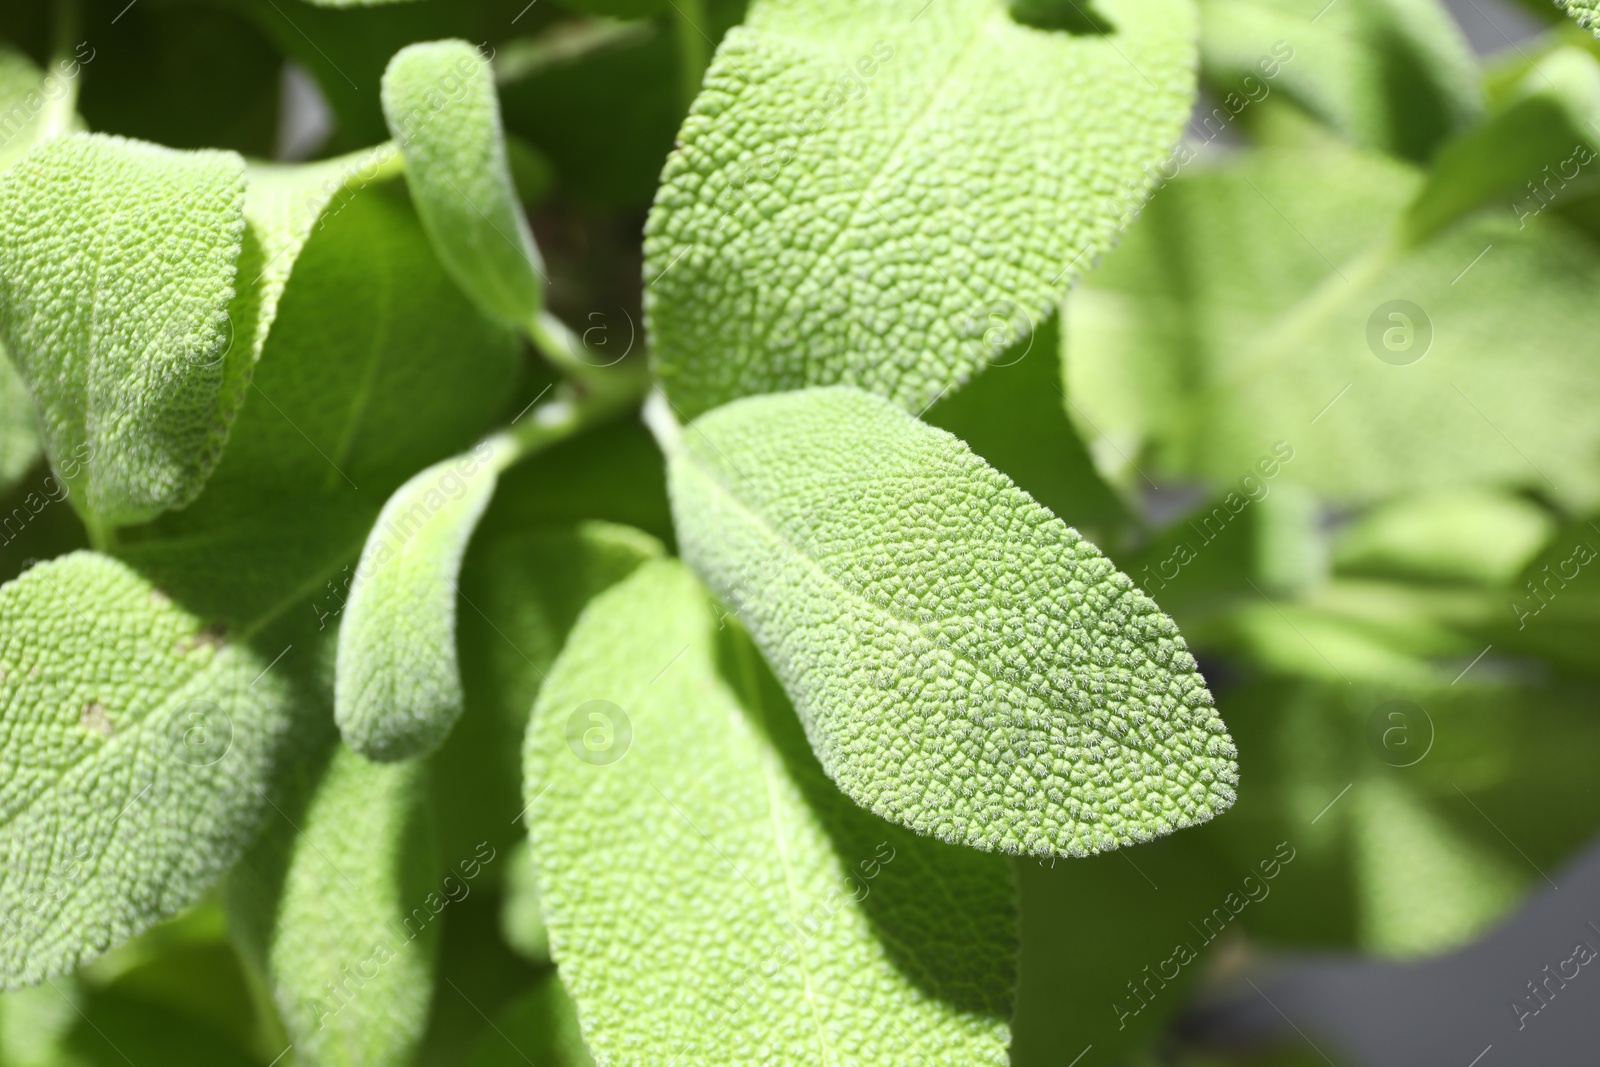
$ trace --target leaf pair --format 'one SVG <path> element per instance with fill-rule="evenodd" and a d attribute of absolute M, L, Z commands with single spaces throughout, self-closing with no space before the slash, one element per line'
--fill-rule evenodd
<path fill-rule="evenodd" d="M 834 790 L 809 750 L 781 696 L 736 628 L 721 629 L 704 591 L 680 563 L 650 563 L 588 606 L 538 698 L 526 753 L 530 835 L 552 946 L 583 1019 L 586 1039 L 599 1062 L 855 1062 L 1004 1063 L 1015 947 L 1011 874 L 1000 858 L 941 845 L 870 816 Z"/>

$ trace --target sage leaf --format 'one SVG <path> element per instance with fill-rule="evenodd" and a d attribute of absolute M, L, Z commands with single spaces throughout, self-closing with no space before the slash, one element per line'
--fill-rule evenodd
<path fill-rule="evenodd" d="M 1583 414 L 1600 402 L 1600 365 L 1585 358 L 1582 319 L 1593 298 L 1587 280 L 1600 270 L 1600 247 L 1533 195 L 1466 218 L 1413 245 L 1401 236 L 1425 177 L 1409 165 L 1328 140 L 1308 149 L 1269 149 L 1243 153 L 1227 164 L 1181 176 L 1157 196 L 1126 239 L 1064 303 L 1064 356 L 1073 418 L 1108 478 L 1124 486 L 1187 476 L 1232 489 L 1267 470 L 1339 502 L 1369 502 L 1401 493 L 1504 482 L 1529 487 L 1582 509 L 1600 499 L 1600 426 Z M 1181 283 L 1166 270 L 1173 247 L 1183 247 L 1193 269 Z"/>
<path fill-rule="evenodd" d="M 1478 64 L 1465 36 L 1445 6 L 1435 0 L 1341 0 L 1328 8 L 1299 4 L 1292 0 L 1201 0 L 1201 74 L 1218 103 L 1202 117 L 1201 130 L 1210 139 L 1236 115 L 1246 124 L 1258 117 L 1253 108 L 1279 94 L 1357 143 L 1419 162 L 1427 162 L 1443 141 L 1468 129 L 1480 118 L 1484 107 Z"/>
<path fill-rule="evenodd" d="M 412 44 L 395 54 L 382 79 L 382 102 L 389 129 L 404 156 L 407 182 L 420 216 L 439 257 L 458 284 L 487 315 L 510 325 L 528 325 L 537 315 L 543 303 L 543 269 L 539 253 L 519 205 L 509 165 L 492 72 L 487 60 L 463 40 Z"/>
<path fill-rule="evenodd" d="M 982 849 L 1041 856 L 1081 856 L 1140 842 L 1211 818 L 1233 803 L 1236 753 L 1176 625 L 1094 547 L 954 438 L 857 389 L 830 387 L 735 402 L 697 420 L 669 450 L 669 478 L 682 555 L 748 626 L 797 708 L 822 765 L 844 792 L 870 811 L 922 833 Z"/>
<path fill-rule="evenodd" d="M 1143 199 L 1155 168 L 1177 139 L 1193 99 L 1195 10 L 1187 0 L 1104 0 L 1093 5 L 1109 29 L 1074 32 L 1023 25 L 997 0 L 902 0 L 864 5 L 848 0 L 755 0 L 745 23 L 724 37 L 669 160 L 646 229 L 647 314 L 657 372 L 671 400 L 690 418 L 739 396 L 836 383 L 860 385 L 916 412 L 978 371 L 1032 326 L 1109 245 Z"/>
<path fill-rule="evenodd" d="M 45 450 L 70 487 L 75 505 L 95 523 L 118 524 L 143 520 L 194 499 L 218 457 L 243 386 L 244 346 L 235 346 L 228 312 L 243 233 L 244 165 L 233 152 L 178 152 L 116 137 L 76 134 L 45 142 L 0 176 L 0 340 L 35 398 Z"/>
<path fill-rule="evenodd" d="M 442 743 L 462 711 L 463 701 L 456 647 L 456 606 L 459 573 L 468 542 L 494 493 L 499 472 L 514 455 L 514 444 L 506 435 L 485 440 L 471 452 L 441 462 L 419 472 L 389 498 L 369 535 L 353 578 L 339 636 L 335 712 L 341 734 L 352 748 L 371 759 L 389 761 L 425 755 Z"/>
<path fill-rule="evenodd" d="M 422 764 L 375 765 L 339 744 L 302 803 L 269 814 L 266 833 L 226 881 L 226 897 L 231 923 L 272 997 L 299 1062 L 317 1067 L 399 1067 L 412 1061 L 426 1024 L 433 988 L 433 966 L 445 900 L 435 883 L 437 860 L 427 808 L 425 774 Z"/>
<path fill-rule="evenodd" d="M 595 597 L 665 551 L 659 541 L 634 528 L 600 521 L 541 523 L 520 515 L 510 481 L 549 458 L 547 454 L 509 472 L 470 549 L 461 574 L 457 645 L 461 659 L 464 712 L 445 745 L 429 759 L 443 849 L 450 855 L 466 853 L 485 841 L 498 852 L 526 842 L 525 828 L 507 814 L 522 810 L 522 743 L 535 697 L 581 611 Z M 532 869 L 515 858 L 488 866 L 486 878 L 506 877 L 508 908 L 517 897 L 518 872 L 532 879 Z M 533 481 L 544 504 L 561 490 L 549 481 Z M 575 443 L 593 448 L 610 433 L 591 435 Z"/>
<path fill-rule="evenodd" d="M 243 852 L 269 802 L 281 765 L 318 733 L 308 716 L 319 704 L 305 692 L 303 651 L 270 668 L 275 652 L 294 642 L 266 611 L 223 631 L 212 618 L 188 610 L 147 572 L 98 553 L 79 552 L 35 566 L 0 589 L 0 762 L 7 770 L 0 785 L 0 879 L 0 984 L 9 989 L 64 973 L 197 900 Z"/>
<path fill-rule="evenodd" d="M 32 399 L 25 384 L 0 347 L 0 493 L 6 493 L 30 470 L 41 454 Z"/>
<path fill-rule="evenodd" d="M 1600 36 L 1600 4 L 1593 0 L 1555 0 L 1557 6 L 1561 8 L 1581 26 Z"/>
<path fill-rule="evenodd" d="M 530 839 L 554 957 L 584 1023 L 584 1037 L 597 1062 L 664 1066 L 671 1063 L 871 1063 L 1005 1064 L 1015 950 L 1012 872 L 998 858 L 921 838 L 861 811 L 827 781 L 779 690 L 740 631 L 720 625 L 705 591 L 680 562 L 648 563 L 587 607 L 535 705 L 526 747 Z"/>

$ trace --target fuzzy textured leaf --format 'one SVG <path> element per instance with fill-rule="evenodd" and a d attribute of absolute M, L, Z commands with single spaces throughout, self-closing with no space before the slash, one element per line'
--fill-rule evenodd
<path fill-rule="evenodd" d="M 721 631 L 706 592 L 680 562 L 650 563 L 589 605 L 541 693 L 529 730 L 526 757 L 531 839 L 554 955 L 580 1012 L 588 1045 L 601 1064 L 921 1063 L 959 1065 L 1005 1064 L 1015 946 L 1012 875 L 1003 860 L 920 838 L 861 811 L 826 781 L 771 675 L 760 676 L 756 653 L 736 627 Z M 592 743 L 581 731 L 609 732 Z M 724 680 L 719 662 L 740 681 Z"/>
<path fill-rule="evenodd" d="M 736 401 L 692 423 L 668 459 L 681 554 L 745 622 L 794 702 L 823 766 L 846 793 L 870 811 L 941 839 L 985 849 L 1041 856 L 1081 856 L 1140 842 L 1213 817 L 1232 804 L 1237 774 L 1234 749 L 1177 626 L 1095 548 L 951 435 L 924 425 L 880 398 L 846 386 Z"/>
<path fill-rule="evenodd" d="M 667 165 L 646 232 L 647 311 L 657 371 L 674 403 L 689 417 L 741 396 L 835 383 L 859 385 L 916 411 L 974 374 L 1031 327 L 1102 252 L 1144 197 L 1152 168 L 1177 139 L 1194 95 L 1194 7 L 1185 0 L 1107 0 L 1094 6 L 1109 27 L 1105 33 L 1039 29 L 1014 20 L 1004 0 L 891 0 L 867 5 L 845 0 L 756 0 L 745 23 L 725 36 Z"/>
<path fill-rule="evenodd" d="M 0 943 L 0 983 L 9 988 L 63 973 L 195 901 L 245 849 L 264 810 L 281 760 L 315 730 L 304 721 L 312 704 L 299 692 L 293 659 L 266 672 L 271 657 L 252 639 L 270 616 L 230 634 L 172 600 L 143 573 L 104 555 L 80 552 L 33 567 L 0 590 L 0 909 L 7 928 Z"/>
<path fill-rule="evenodd" d="M 419 214 L 442 262 L 455 280 L 486 313 L 507 324 L 527 324 L 537 315 L 543 301 L 543 271 L 540 256 L 520 207 L 509 165 L 492 72 L 487 60 L 463 40 L 411 44 L 393 57 L 383 77 L 382 96 L 386 122 L 404 157 L 407 180 Z"/>
<path fill-rule="evenodd" d="M 0 338 L 36 400 L 46 450 L 59 471 L 70 456 L 81 462 L 70 484 L 77 507 L 109 524 L 138 521 L 194 499 L 218 457 L 243 387 L 244 346 L 235 346 L 228 312 L 244 228 L 245 168 L 238 156 L 223 151 L 179 152 L 114 137 L 78 134 L 43 143 L 0 177 Z"/>
<path fill-rule="evenodd" d="M 437 867 L 423 766 L 414 762 L 389 766 L 370 763 L 343 745 L 337 745 L 301 811 L 270 813 L 267 832 L 227 881 L 229 914 L 273 999 L 300 1063 L 315 1067 L 399 1067 L 412 1061 L 427 1021 L 439 928 L 434 907 L 444 906 L 433 884 Z"/>
<path fill-rule="evenodd" d="M 457 580 L 469 540 L 494 493 L 499 472 L 513 455 L 514 444 L 503 434 L 484 441 L 471 452 L 437 463 L 413 476 L 386 503 L 367 540 L 354 576 L 339 637 L 335 711 L 341 734 L 352 748 L 372 760 L 399 760 L 424 755 L 441 744 L 462 712 L 463 697 L 456 651 Z"/>
<path fill-rule="evenodd" d="M 1595 0 L 1555 0 L 1557 6 L 1561 8 L 1581 26 L 1589 30 L 1600 38 L 1600 3 Z"/>

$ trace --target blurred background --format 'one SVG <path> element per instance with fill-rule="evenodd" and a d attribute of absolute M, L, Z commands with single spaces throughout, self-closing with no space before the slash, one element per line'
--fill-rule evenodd
<path fill-rule="evenodd" d="M 1019 1065 L 1574 1065 L 1600 1062 L 1600 787 L 1600 565 L 1600 371 L 1596 367 L 1600 237 L 1600 46 L 1552 5 L 1527 0 L 1203 0 L 1200 98 L 1182 146 L 1150 174 L 1155 193 L 1118 248 L 1083 279 L 1062 309 L 972 383 L 926 413 L 1095 540 L 1180 623 L 1242 753 L 1239 804 L 1210 825 L 1095 859 L 1020 865 L 1023 949 L 1013 1062 Z M 372 10 L 315 8 L 293 0 L 87 0 L 76 30 L 80 112 L 89 128 L 184 147 L 219 146 L 285 162 L 320 158 L 386 139 L 376 87 L 388 57 L 410 41 L 457 36 L 492 48 L 516 176 L 552 278 L 550 305 L 594 347 L 619 354 L 643 349 L 639 237 L 660 170 L 712 42 L 744 16 L 742 3 L 635 0 L 435 0 Z M 49 986 L 0 996 L 0 1067 L 132 1063 L 268 1064 L 282 1043 L 212 901 Z M 548 1064 L 550 964 L 517 826 L 496 826 L 488 843 L 498 857 L 444 915 L 440 984 L 421 1064 Z M 629 426 L 581 448 L 561 447 L 510 474 L 487 528 L 551 509 L 634 524 L 672 543 L 658 456 L 643 430 Z M 470 855 L 478 830 L 463 791 L 516 798 L 515 760 L 473 760 L 473 748 L 515 742 L 527 698 L 434 757 L 444 854 Z M 55 509 L 0 550 L 0 579 L 82 542 L 68 509 Z M 45 2 L 7 0 L 2 42 L 42 67 L 51 55 L 52 13 Z M 471 667 L 492 620 L 461 616 L 468 693 Z M 496 611 L 488 561 L 469 561 L 465 584 Z M 551 622 L 539 662 L 553 658 L 570 617 Z M 584 471 L 629 470 L 615 485 Z"/>

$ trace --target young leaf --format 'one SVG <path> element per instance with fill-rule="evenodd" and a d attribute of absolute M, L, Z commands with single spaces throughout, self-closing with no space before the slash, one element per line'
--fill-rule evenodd
<path fill-rule="evenodd" d="M 470 453 L 445 460 L 418 473 L 391 496 L 370 533 L 354 575 L 339 638 L 334 711 L 342 736 L 353 749 L 372 760 L 405 760 L 432 752 L 446 737 L 462 711 L 461 679 L 456 656 L 457 579 L 468 542 L 495 490 L 498 474 L 515 454 L 515 443 L 504 433 L 485 440 Z"/>
<path fill-rule="evenodd" d="M 647 313 L 658 373 L 673 402 L 690 417 L 740 396 L 833 383 L 857 384 L 918 412 L 947 389 L 962 383 L 1033 326 L 1111 241 L 1144 196 L 1152 168 L 1177 138 L 1193 98 L 1194 8 L 1185 0 L 1100 0 L 1100 28 L 1041 29 L 1018 22 L 997 0 L 895 0 L 867 5 L 844 0 L 759 0 L 719 48 L 663 176 L 646 234 Z"/>
<path fill-rule="evenodd" d="M 1467 129 L 1484 110 L 1477 63 L 1467 39 L 1443 4 L 1432 0 L 1344 0 L 1325 8 L 1284 0 L 1202 0 L 1200 42 L 1202 75 L 1228 113 L 1251 115 L 1246 109 L 1279 93 L 1355 142 L 1419 162 L 1427 162 L 1442 141 Z"/>
<path fill-rule="evenodd" d="M 269 814 L 267 832 L 226 882 L 230 917 L 254 965 L 265 981 L 299 1062 L 316 1067 L 397 1067 L 411 1062 L 427 1021 L 443 898 L 434 886 L 437 865 L 422 764 L 377 765 L 339 744 L 303 806 Z"/>
<path fill-rule="evenodd" d="M 228 314 L 243 231 L 244 166 L 236 154 L 221 152 L 178 152 L 111 136 L 73 135 L 44 143 L 0 176 L 0 338 L 36 400 L 46 451 L 59 472 L 71 456 L 81 462 L 70 483 L 76 507 L 96 522 L 114 524 L 149 519 L 164 509 L 185 505 L 198 494 L 218 457 L 243 386 L 243 346 L 235 346 Z"/>
<path fill-rule="evenodd" d="M 256 611 L 225 631 L 168 596 L 170 587 L 116 559 L 84 551 L 35 566 L 0 589 L 0 701 L 8 725 L 0 742 L 0 764 L 9 769 L 0 785 L 0 912 L 0 985 L 9 988 L 63 973 L 195 901 L 243 851 L 264 811 L 281 764 L 317 733 L 296 654 L 268 669 L 286 639 L 281 627 L 268 631 L 272 610 Z M 192 558 L 184 561 L 196 582 L 204 568 Z"/>
<path fill-rule="evenodd" d="M 535 318 L 543 303 L 543 270 L 539 253 L 519 205 L 508 162 L 493 77 L 487 60 L 463 40 L 412 44 L 394 55 L 382 80 L 382 100 L 389 129 L 404 156 L 407 181 L 421 219 L 442 262 L 463 290 L 489 315 L 509 325 L 527 325 Z"/>
<path fill-rule="evenodd" d="M 770 676 L 763 677 L 746 637 L 730 629 L 719 649 L 718 622 L 705 592 L 680 563 L 661 560 L 645 566 L 586 609 L 537 702 L 526 748 L 531 841 L 554 954 L 580 1011 L 589 1048 L 602 1063 L 867 1063 L 1004 1064 L 1015 950 L 1012 876 L 1000 858 L 938 844 L 863 813 L 828 782 Z M 738 692 L 718 671 L 723 654 L 741 679 Z"/>
<path fill-rule="evenodd" d="M 846 386 L 740 400 L 697 420 L 669 450 L 669 477 L 682 555 L 747 624 L 793 700 L 823 765 L 844 792 L 870 811 L 928 835 L 978 848 L 1042 856 L 1081 856 L 1139 842 L 1212 818 L 1233 803 L 1236 754 L 1191 655 L 1170 619 L 1094 547 L 947 433 L 924 425 L 880 398 Z"/>
<path fill-rule="evenodd" d="M 389 499 L 368 539 L 351 586 L 347 617 L 340 633 L 335 715 L 346 741 L 371 759 L 392 760 L 424 755 L 439 746 L 461 713 L 463 700 L 455 637 L 456 580 L 468 542 L 494 492 L 500 472 L 523 455 L 577 431 L 587 422 L 610 417 L 627 396 L 560 397 L 537 410 L 521 428 L 504 431 L 481 442 L 471 451 L 417 473 Z"/>

